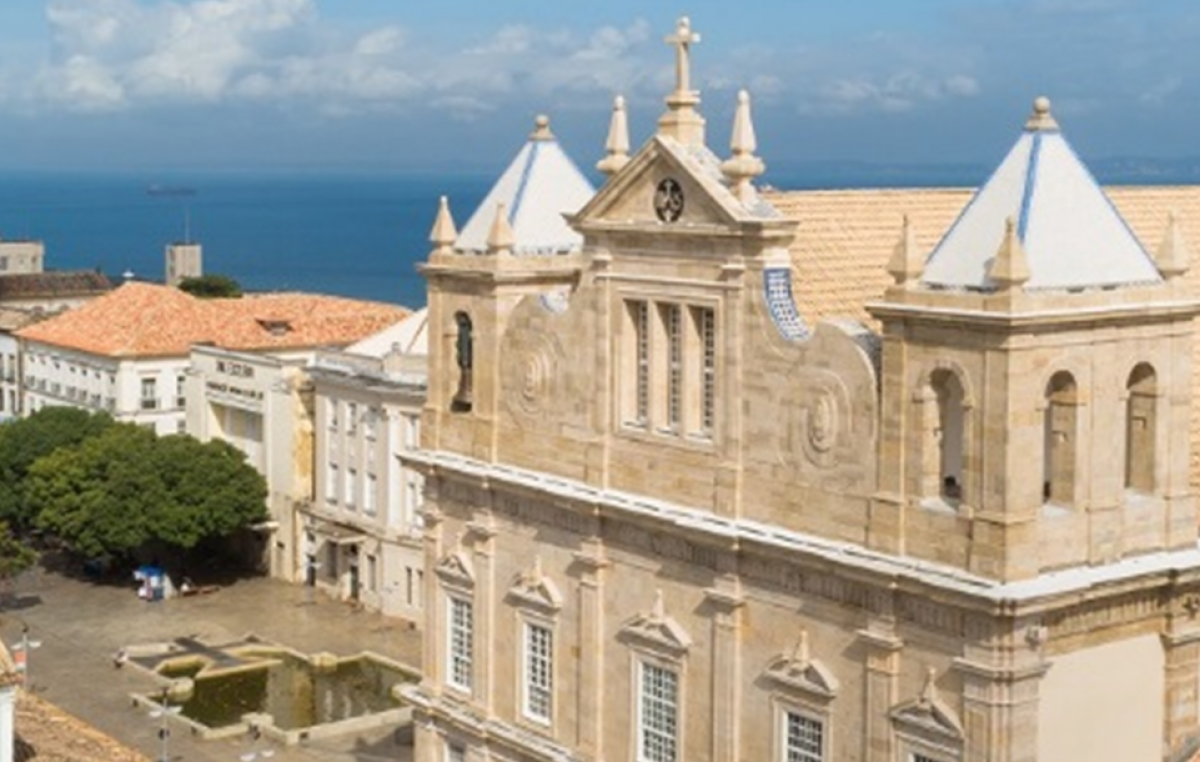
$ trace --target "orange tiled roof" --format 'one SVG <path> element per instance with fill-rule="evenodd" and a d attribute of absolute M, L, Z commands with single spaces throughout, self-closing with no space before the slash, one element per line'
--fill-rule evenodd
<path fill-rule="evenodd" d="M 270 349 L 276 350 L 346 345 L 404 318 L 409 311 L 399 306 L 323 295 L 286 293 L 248 296 L 238 299 L 199 299 L 172 287 L 131 281 L 81 307 L 17 332 L 24 339 L 111 357 L 141 357 L 185 355 L 194 343 L 208 342 L 223 348 L 251 351 Z"/>

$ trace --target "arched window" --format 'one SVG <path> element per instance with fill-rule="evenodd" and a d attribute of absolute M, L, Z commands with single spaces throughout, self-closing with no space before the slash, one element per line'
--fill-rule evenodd
<path fill-rule="evenodd" d="M 1043 474 L 1043 500 L 1065 506 L 1074 504 L 1074 494 L 1076 463 L 1078 410 L 1079 401 L 1076 382 L 1070 373 L 1061 370 L 1051 378 L 1046 389 L 1046 401 L 1044 421 Z"/>
<path fill-rule="evenodd" d="M 962 384 L 955 373 L 945 370 L 938 370 L 931 375 L 931 384 L 937 400 L 939 434 L 938 455 L 940 495 L 947 500 L 957 500 L 962 497 L 964 448 L 964 394 Z"/>
<path fill-rule="evenodd" d="M 470 317 L 465 312 L 459 312 L 455 314 L 456 334 L 456 340 L 455 345 L 457 366 L 459 374 L 458 388 L 452 400 L 451 409 L 456 412 L 466 412 L 471 410 L 473 398 L 473 329 Z"/>
<path fill-rule="evenodd" d="M 922 453 L 921 494 L 926 497 L 938 496 L 952 503 L 960 500 L 963 494 L 966 441 L 965 425 L 964 386 L 958 375 L 949 369 L 937 369 L 930 374 L 927 385 L 921 394 L 923 440 Z"/>
<path fill-rule="evenodd" d="M 1127 385 L 1125 471 L 1125 488 L 1147 493 L 1153 493 L 1155 485 L 1154 473 L 1155 469 L 1156 410 L 1157 384 L 1156 373 L 1151 365 L 1143 363 L 1136 366 L 1129 377 Z"/>

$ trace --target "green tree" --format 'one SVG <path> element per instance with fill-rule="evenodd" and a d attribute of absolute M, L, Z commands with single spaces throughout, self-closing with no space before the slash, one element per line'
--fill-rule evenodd
<path fill-rule="evenodd" d="M 89 557 L 127 557 L 152 540 L 181 549 L 190 549 L 205 539 L 225 536 L 265 518 L 266 485 L 261 475 L 248 465 L 241 453 L 222 441 L 203 443 L 185 434 L 158 438 L 152 432 L 130 424 L 117 424 L 100 435 L 71 448 L 62 448 L 36 462 L 30 469 L 30 501 L 39 506 L 38 525 L 59 535 L 76 551 Z"/>
<path fill-rule="evenodd" d="M 231 277 L 219 274 L 206 274 L 196 277 L 183 278 L 180 282 L 178 288 L 183 291 L 199 298 L 240 298 L 243 294 L 240 284 Z"/>
<path fill-rule="evenodd" d="M 47 407 L 25 418 L 0 426 L 0 518 L 19 530 L 30 529 L 36 516 L 36 509 L 29 503 L 27 491 L 27 477 L 30 466 L 38 459 L 53 452 L 61 447 L 72 446 L 113 426 L 113 419 L 106 413 L 90 413 L 79 409 L 63 407 Z"/>
<path fill-rule="evenodd" d="M 0 521 L 0 604 L 14 593 L 13 582 L 21 574 L 34 566 L 38 559 L 38 554 L 31 548 L 14 535 L 7 523 Z"/>

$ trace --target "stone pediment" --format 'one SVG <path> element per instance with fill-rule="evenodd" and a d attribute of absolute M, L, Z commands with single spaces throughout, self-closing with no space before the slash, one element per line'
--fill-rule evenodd
<path fill-rule="evenodd" d="M 959 741 L 963 739 L 963 728 L 960 718 L 940 697 L 935 683 L 936 671 L 929 669 L 924 689 L 916 699 L 899 705 L 892 710 L 890 715 L 894 723 L 917 734 Z"/>
<path fill-rule="evenodd" d="M 648 649 L 663 652 L 675 657 L 683 655 L 690 647 L 692 642 L 690 637 L 678 622 L 666 614 L 662 591 L 658 589 L 652 610 L 648 613 L 639 615 L 628 621 L 617 634 L 620 639 Z"/>
<path fill-rule="evenodd" d="M 473 565 L 466 549 L 462 546 L 461 541 L 456 541 L 452 549 L 438 560 L 435 566 L 435 572 L 445 582 L 467 587 L 473 586 L 475 581 Z"/>
<path fill-rule="evenodd" d="M 826 700 L 834 698 L 839 690 L 840 684 L 829 669 L 819 660 L 812 658 L 809 649 L 807 632 L 802 632 L 796 646 L 791 653 L 784 654 L 772 661 L 763 674 L 765 679 L 786 692 L 798 692 L 814 698 Z"/>
<path fill-rule="evenodd" d="M 669 137 L 656 135 L 620 170 L 572 220 L 577 228 L 600 227 L 653 228 L 664 231 L 710 230 L 714 228 L 732 228 L 744 222 L 771 220 L 782 221 L 782 216 L 755 193 L 747 202 L 741 201 L 730 189 L 720 169 L 721 160 L 705 146 L 685 146 Z"/>
<path fill-rule="evenodd" d="M 533 568 L 517 576 L 513 584 L 508 591 L 508 597 L 518 604 L 550 613 L 556 612 L 561 609 L 563 597 L 555 582 L 543 574 L 540 557 L 535 557 Z"/>

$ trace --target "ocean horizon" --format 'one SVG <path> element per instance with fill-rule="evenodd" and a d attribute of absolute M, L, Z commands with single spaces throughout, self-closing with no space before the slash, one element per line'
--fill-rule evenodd
<path fill-rule="evenodd" d="M 232 276 L 248 291 L 308 291 L 419 307 L 425 304 L 425 284 L 416 267 L 429 254 L 428 236 L 440 195 L 448 195 L 457 225 L 463 227 L 503 168 L 485 172 L 384 174 L 246 173 L 235 174 L 167 173 L 0 173 L 0 240 L 37 240 L 44 241 L 46 270 L 99 269 L 118 282 L 126 271 L 148 281 L 163 279 L 165 247 L 170 243 L 189 239 L 203 245 L 204 271 Z M 988 167 L 967 165 L 927 166 L 888 166 L 837 162 L 817 163 L 771 172 L 762 180 L 779 189 L 878 187 L 973 187 L 986 180 Z M 1174 184 L 1198 182 L 1194 163 L 1158 166 L 1121 159 L 1094 171 L 1105 184 Z"/>

